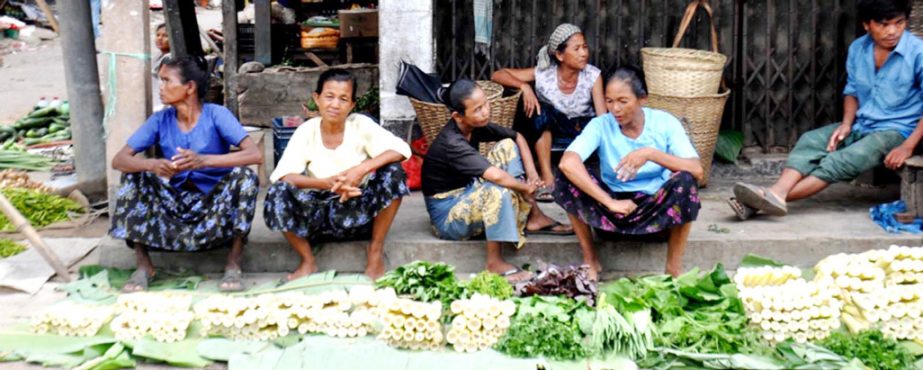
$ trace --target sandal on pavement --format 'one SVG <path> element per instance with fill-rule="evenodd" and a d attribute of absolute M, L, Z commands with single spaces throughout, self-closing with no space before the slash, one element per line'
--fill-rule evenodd
<path fill-rule="evenodd" d="M 526 235 L 573 235 L 574 231 L 571 229 L 566 229 L 562 230 L 557 228 L 566 226 L 559 222 L 556 221 L 553 223 L 545 226 L 536 230 L 526 230 Z"/>
<path fill-rule="evenodd" d="M 534 274 L 528 271 L 523 270 L 517 267 L 509 270 L 501 274 L 510 284 L 514 284 L 525 281 L 531 280 Z"/>
<path fill-rule="evenodd" d="M 242 273 L 241 269 L 237 268 L 238 269 L 226 269 L 222 278 L 219 285 L 219 291 L 224 292 L 239 292 L 244 290 L 242 279 Z"/>
<path fill-rule="evenodd" d="M 733 191 L 736 198 L 739 203 L 764 212 L 773 216 L 783 216 L 787 214 L 787 207 L 783 201 L 778 198 L 765 187 L 744 183 L 737 183 L 734 187 Z"/>
<path fill-rule="evenodd" d="M 745 205 L 739 202 L 735 197 L 732 197 L 727 200 L 728 205 L 732 208 L 737 216 L 741 221 L 745 221 L 757 213 L 757 210 L 751 207 Z"/>
<path fill-rule="evenodd" d="M 542 186 L 544 187 L 539 187 L 536 191 L 535 200 L 538 202 L 549 203 L 554 201 L 554 197 L 550 188 Z"/>
<path fill-rule="evenodd" d="M 146 291 L 153 276 L 146 270 L 138 268 L 133 272 L 128 280 L 121 289 L 123 293 L 129 293 Z"/>

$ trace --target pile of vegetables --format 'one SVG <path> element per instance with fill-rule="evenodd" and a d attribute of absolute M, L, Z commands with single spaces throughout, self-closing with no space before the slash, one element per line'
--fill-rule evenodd
<path fill-rule="evenodd" d="M 118 299 L 114 310 L 119 314 L 110 322 L 110 328 L 117 338 L 121 340 L 129 340 L 136 339 L 149 335 L 159 342 L 176 342 L 186 338 L 188 328 L 193 320 L 194 316 L 190 309 L 192 296 L 188 294 L 173 294 L 141 292 L 137 293 L 121 295 Z"/>
<path fill-rule="evenodd" d="M 40 182 L 33 181 L 26 172 L 7 169 L 7 170 L 0 171 L 0 188 L 17 188 L 35 190 L 44 193 L 51 193 L 52 189 Z"/>
<path fill-rule="evenodd" d="M 640 359 L 645 357 L 648 351 L 654 347 L 653 340 L 653 325 L 650 309 L 641 309 L 624 315 L 616 310 L 611 304 L 607 302 L 603 293 L 597 306 L 595 318 L 589 333 L 589 341 L 588 348 L 591 353 L 601 356 L 611 353 L 625 356 L 632 359 Z"/>
<path fill-rule="evenodd" d="M 12 240 L 4 238 L 0 238 L 0 258 L 5 258 L 13 256 L 23 252 L 26 250 L 25 246 Z"/>
<path fill-rule="evenodd" d="M 487 271 L 482 271 L 474 276 L 471 280 L 467 282 L 464 286 L 468 294 L 481 294 L 501 300 L 505 300 L 512 297 L 514 293 L 512 285 L 504 278 L 498 274 Z"/>
<path fill-rule="evenodd" d="M 74 214 L 84 213 L 84 209 L 77 203 L 70 199 L 36 190 L 19 188 L 0 188 L 0 191 L 10 202 L 30 223 L 34 228 L 40 228 L 58 222 L 70 220 Z M 8 232 L 15 230 L 15 226 L 11 224 L 5 216 L 0 215 L 0 231 Z"/>
<path fill-rule="evenodd" d="M 344 290 L 332 290 L 310 296 L 299 292 L 289 292 L 278 294 L 262 294 L 255 297 L 233 297 L 221 295 L 211 296 L 196 304 L 194 308 L 196 318 L 202 323 L 202 335 L 218 335 L 234 339 L 271 340 L 296 332 L 302 335 L 309 333 L 322 333 L 330 336 L 343 337 L 365 336 L 374 331 L 373 325 L 377 320 L 375 310 L 379 307 L 390 307 L 390 303 L 398 299 L 392 290 L 373 291 L 369 286 L 356 286 L 348 292 Z"/>
<path fill-rule="evenodd" d="M 69 103 L 64 102 L 58 106 L 49 106 L 42 108 L 37 108 L 17 121 L 11 126 L 0 125 L 0 142 L 4 142 L 3 149 L 10 150 L 14 144 L 19 143 L 26 146 L 64 140 L 69 140 L 71 136 Z"/>
<path fill-rule="evenodd" d="M 505 334 L 511 323 L 511 317 L 516 311 L 516 305 L 511 301 L 503 301 L 487 296 L 476 293 L 469 299 L 456 300 L 452 303 L 450 309 L 454 317 L 449 330 L 446 334 L 446 339 L 448 343 L 453 345 L 455 350 L 459 352 L 473 352 L 489 348 L 498 342 L 500 338 Z"/>
<path fill-rule="evenodd" d="M 30 329 L 34 332 L 40 334 L 50 333 L 65 336 L 80 336 L 87 337 L 96 335 L 102 326 L 110 321 L 114 313 L 113 306 L 65 301 L 43 310 L 32 318 Z"/>
<path fill-rule="evenodd" d="M 513 357 L 537 357 L 542 356 L 557 360 L 571 360 L 583 358 L 588 354 L 582 343 L 585 333 L 580 327 L 590 330 L 594 317 L 591 308 L 581 301 L 562 297 L 533 296 L 517 300 L 518 310 L 507 333 L 494 348 Z"/>
<path fill-rule="evenodd" d="M 440 322 L 443 308 L 440 302 L 425 303 L 406 299 L 395 299 L 386 303 L 379 312 L 380 319 L 383 327 L 378 337 L 393 347 L 415 350 L 438 350 L 444 346 L 444 337 Z"/>
<path fill-rule="evenodd" d="M 739 268 L 734 278 L 751 323 L 762 331 L 763 338 L 771 342 L 781 342 L 787 339 L 793 339 L 799 343 L 826 338 L 831 331 L 839 328 L 841 321 L 840 315 L 841 303 L 834 296 L 833 292 L 814 282 L 809 282 L 801 278 L 800 270 L 787 266 L 779 267 L 764 266 L 755 268 Z"/>
<path fill-rule="evenodd" d="M 441 302 L 443 308 L 448 308 L 454 300 L 461 298 L 465 295 L 464 289 L 455 276 L 454 267 L 443 263 L 433 263 L 425 261 L 415 261 L 388 272 L 376 281 L 376 288 L 393 288 L 398 295 L 409 295 L 415 300 L 426 302 Z"/>
<path fill-rule="evenodd" d="M 878 330 L 866 330 L 853 335 L 840 332 L 833 333 L 830 337 L 823 340 L 820 344 L 843 356 L 856 358 L 860 360 L 871 368 L 877 370 L 898 370 L 918 368 L 914 366 L 914 357 L 895 340 L 886 337 Z"/>
<path fill-rule="evenodd" d="M 541 295 L 548 295 L 555 296 L 562 295 L 571 298 L 578 298 L 585 299 L 588 305 L 594 305 L 597 293 L 597 283 L 589 277 L 589 267 L 585 265 L 577 266 L 560 267 L 553 265 L 548 265 L 532 279 L 517 284 L 516 289 L 517 294 L 522 296 Z"/>

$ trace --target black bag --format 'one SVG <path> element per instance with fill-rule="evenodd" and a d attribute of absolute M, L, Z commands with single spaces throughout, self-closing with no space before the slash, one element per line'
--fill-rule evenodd
<path fill-rule="evenodd" d="M 443 89 L 441 81 L 439 77 L 433 74 L 427 74 L 414 65 L 401 60 L 400 73 L 396 91 L 397 94 L 404 95 L 428 103 L 443 103 L 441 97 Z"/>

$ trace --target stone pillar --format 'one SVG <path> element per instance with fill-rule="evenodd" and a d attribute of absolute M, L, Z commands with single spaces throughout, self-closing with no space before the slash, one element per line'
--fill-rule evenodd
<path fill-rule="evenodd" d="M 106 77 L 103 92 L 106 116 L 104 121 L 108 135 L 106 139 L 106 162 L 110 211 L 114 209 L 115 195 L 120 183 L 120 172 L 111 169 L 111 162 L 116 153 L 126 145 L 127 139 L 144 123 L 151 113 L 151 88 L 152 82 L 150 52 L 150 25 L 149 2 L 145 0 L 121 0 L 109 2 L 102 11 L 102 16 L 105 21 L 103 36 L 102 58 Z M 115 53 L 115 74 L 109 73 L 111 53 Z M 114 81 L 109 81 L 110 76 L 114 76 Z"/>
<path fill-rule="evenodd" d="M 380 0 L 379 5 L 379 55 L 381 106 L 381 118 L 383 126 L 400 136 L 409 139 L 411 126 L 415 118 L 415 113 L 408 99 L 395 93 L 401 59 L 413 64 L 427 72 L 434 72 L 433 13 L 433 0 Z"/>

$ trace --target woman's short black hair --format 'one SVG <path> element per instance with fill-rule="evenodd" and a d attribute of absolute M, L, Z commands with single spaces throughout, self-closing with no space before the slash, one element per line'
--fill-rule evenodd
<path fill-rule="evenodd" d="M 168 57 L 162 64 L 161 68 L 166 67 L 175 69 L 181 77 L 182 84 L 192 81 L 196 83 L 198 99 L 203 100 L 207 92 L 208 80 L 209 78 L 208 65 L 204 57 L 200 56 L 187 56 L 178 58 Z"/>
<path fill-rule="evenodd" d="M 166 23 L 161 23 L 157 25 L 155 29 L 155 33 L 161 29 L 165 29 L 166 27 Z"/>
<path fill-rule="evenodd" d="M 642 69 L 632 65 L 625 65 L 621 66 L 617 66 L 611 69 L 606 73 L 605 82 L 605 88 L 614 81 L 620 81 L 626 83 L 630 86 L 632 91 L 637 98 L 644 98 L 648 96 L 648 92 L 643 71 Z"/>
<path fill-rule="evenodd" d="M 464 117 L 466 107 L 463 101 L 467 100 L 478 87 L 476 83 L 472 80 L 463 78 L 453 82 L 448 86 L 443 93 L 442 98 L 443 103 L 449 108 L 450 112 L 457 112 Z"/>
<path fill-rule="evenodd" d="M 911 11 L 911 5 L 909 0 L 859 0 L 857 4 L 857 11 L 860 22 L 864 23 L 868 23 L 872 21 L 883 22 L 901 16 L 905 16 L 909 19 Z"/>
<path fill-rule="evenodd" d="M 325 83 L 329 81 L 350 82 L 352 87 L 352 101 L 356 102 L 357 86 L 357 82 L 355 76 L 345 69 L 339 68 L 332 68 L 325 71 L 320 75 L 314 92 L 319 95 L 321 94 Z"/>

